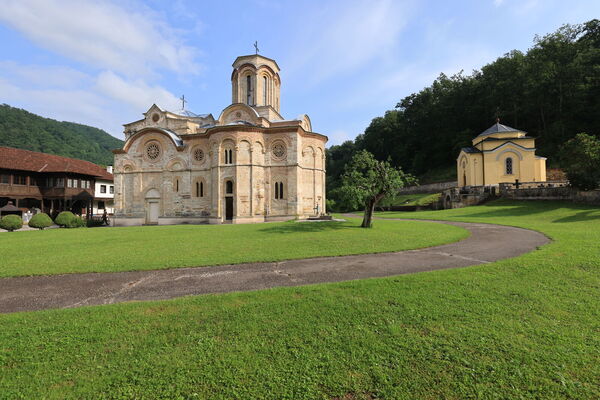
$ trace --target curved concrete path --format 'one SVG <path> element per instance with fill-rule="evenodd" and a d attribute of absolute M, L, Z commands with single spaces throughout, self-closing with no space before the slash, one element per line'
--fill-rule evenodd
<path fill-rule="evenodd" d="M 169 299 L 182 296 L 264 289 L 281 286 L 296 286 L 327 282 L 335 282 L 460 267 L 492 262 L 501 259 L 513 257 L 533 250 L 550 241 L 547 237 L 537 232 L 518 228 L 487 224 L 433 221 L 465 228 L 471 232 L 471 237 L 455 243 L 422 249 L 398 252 L 295 260 L 267 263 L 258 263 L 163 270 L 105 273 L 89 273 L 7 278 L 0 279 L 0 313 L 5 313 L 56 308 L 65 308 L 133 301 Z"/>

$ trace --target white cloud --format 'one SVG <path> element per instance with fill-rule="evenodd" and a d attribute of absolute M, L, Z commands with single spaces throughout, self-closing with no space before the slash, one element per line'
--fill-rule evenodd
<path fill-rule="evenodd" d="M 126 0 L 119 3 L 115 0 L 3 0 L 0 9 L 0 22 L 14 28 L 40 47 L 50 50 L 68 59 L 61 65 L 42 65 L 24 64 L 8 60 L 0 60 L 0 102 L 21 107 L 46 117 L 77 122 L 99 127 L 118 137 L 122 137 L 122 124 L 136 119 L 154 103 L 169 109 L 178 108 L 179 103 L 175 95 L 156 83 L 163 73 L 178 74 L 179 79 L 185 79 L 199 71 L 199 66 L 196 61 L 198 50 L 184 44 L 185 31 L 168 25 L 163 16 L 135 0 Z M 72 64 L 70 60 L 81 62 L 86 65 Z"/>
<path fill-rule="evenodd" d="M 15 83 L 17 82 L 31 86 L 36 85 L 48 87 L 73 88 L 79 86 L 89 78 L 87 74 L 72 68 L 63 66 L 55 66 L 25 65 L 17 63 L 13 61 L 0 61 L 0 76 L 6 77 L 10 77 L 11 82 Z"/>
<path fill-rule="evenodd" d="M 200 67 L 195 60 L 197 50 L 184 44 L 178 37 L 177 32 L 155 14 L 143 7 L 139 9 L 126 9 L 108 1 L 80 0 L 4 0 L 0 12 L 0 20 L 25 35 L 38 45 L 65 56 L 101 69 L 110 69 L 127 75 L 142 74 L 148 75 L 160 69 L 183 73 L 197 72 Z"/>
<path fill-rule="evenodd" d="M 179 101 L 178 98 L 167 90 L 159 86 L 152 86 L 139 79 L 132 81 L 127 81 L 110 71 L 104 71 L 98 76 L 96 84 L 96 89 L 101 93 L 119 102 L 127 104 L 137 109 L 146 110 L 153 102 L 164 108 L 172 110 L 177 109 Z"/>
<path fill-rule="evenodd" d="M 104 71 L 96 76 L 86 74 L 66 67 L 19 64 L 13 61 L 2 61 L 0 65 L 0 102 L 23 108 L 45 117 L 81 123 L 101 128 L 117 137 L 122 137 L 122 124 L 136 119 L 154 103 L 171 110 L 179 108 L 179 102 L 176 96 L 161 86 L 149 84 L 141 79 L 130 80 L 122 77 L 111 71 Z"/>

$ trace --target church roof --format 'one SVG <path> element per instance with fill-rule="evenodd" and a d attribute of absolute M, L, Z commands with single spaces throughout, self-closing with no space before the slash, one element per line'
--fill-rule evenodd
<path fill-rule="evenodd" d="M 181 116 L 195 118 L 206 118 L 210 115 L 208 114 L 196 114 L 188 110 L 182 109 L 178 109 L 180 110 L 172 111 L 167 111 L 170 113 L 175 114 Z"/>
<path fill-rule="evenodd" d="M 478 153 L 482 152 L 478 149 L 474 147 L 465 147 L 460 150 L 464 151 L 466 153 Z"/>
<path fill-rule="evenodd" d="M 525 132 L 505 125 L 499 123 L 499 121 L 478 135 L 478 137 L 485 136 L 497 133 L 523 132 Z"/>

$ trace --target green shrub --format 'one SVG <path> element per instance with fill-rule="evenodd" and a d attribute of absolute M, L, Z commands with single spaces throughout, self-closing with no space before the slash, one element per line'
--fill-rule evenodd
<path fill-rule="evenodd" d="M 76 215 L 74 215 L 72 220 L 70 222 L 66 227 L 69 228 L 77 228 L 86 227 L 86 222 L 83 218 Z"/>
<path fill-rule="evenodd" d="M 10 214 L 12 215 L 6 215 L 0 219 L 0 228 L 8 231 L 11 232 L 18 229 L 22 228 L 23 224 L 22 218 L 20 216 Z"/>
<path fill-rule="evenodd" d="M 65 228 L 78 228 L 86 226 L 86 221 L 80 217 L 75 215 L 71 212 L 67 211 L 62 211 L 56 218 L 54 222 L 58 225 Z"/>
<path fill-rule="evenodd" d="M 34 215 L 29 222 L 29 226 L 35 228 L 42 230 L 45 228 L 52 226 L 53 222 L 52 220 L 47 214 L 43 213 L 39 213 L 35 215 Z"/>
<path fill-rule="evenodd" d="M 59 213 L 54 222 L 61 227 L 68 227 L 68 226 L 75 217 L 75 216 L 72 212 L 68 211 L 64 211 L 60 213 Z"/>

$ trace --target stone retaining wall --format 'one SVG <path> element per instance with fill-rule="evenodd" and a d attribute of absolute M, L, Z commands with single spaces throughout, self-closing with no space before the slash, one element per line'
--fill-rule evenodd
<path fill-rule="evenodd" d="M 412 186 L 401 189 L 399 192 L 400 195 L 411 194 L 430 194 L 439 193 L 447 189 L 458 186 L 456 181 L 450 181 L 448 182 L 443 182 L 428 184 L 417 186 Z"/>
<path fill-rule="evenodd" d="M 516 189 L 501 187 L 500 192 L 501 197 L 509 199 L 522 200 L 565 200 L 596 205 L 600 205 L 600 190 L 597 190 L 585 192 L 568 187 L 523 188 Z"/>

